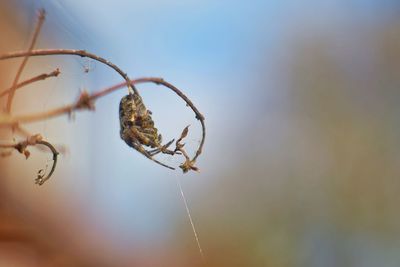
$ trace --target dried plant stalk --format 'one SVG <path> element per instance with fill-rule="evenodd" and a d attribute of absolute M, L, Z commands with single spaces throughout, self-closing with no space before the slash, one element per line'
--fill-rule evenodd
<path fill-rule="evenodd" d="M 11 148 L 16 150 L 23 155 L 28 159 L 30 155 L 29 149 L 28 151 L 27 147 L 30 146 L 43 145 L 49 148 L 51 151 L 53 155 L 53 163 L 50 172 L 46 175 L 45 171 L 42 169 L 38 171 L 38 175 L 35 181 L 37 184 L 41 185 L 51 177 L 56 167 L 59 153 L 52 144 L 44 140 L 40 134 L 36 134 L 29 137 L 25 140 L 17 143 L 0 143 L 0 148 Z"/>
<path fill-rule="evenodd" d="M 136 138 L 129 141 L 125 140 L 125 135 L 120 135 L 126 142 L 138 151 L 150 159 L 165 167 L 175 169 L 158 161 L 153 159 L 153 155 L 160 153 L 172 155 L 183 155 L 186 161 L 179 166 L 185 172 L 198 169 L 194 164 L 199 155 L 201 154 L 205 140 L 206 132 L 204 117 L 188 97 L 180 90 L 173 85 L 160 78 L 143 78 L 132 80 L 115 64 L 103 58 L 84 50 L 64 49 L 41 49 L 33 50 L 34 45 L 44 20 L 44 11 L 39 12 L 39 20 L 32 40 L 28 50 L 7 53 L 0 56 L 1 60 L 23 57 L 24 59 L 18 70 L 12 86 L 0 93 L 0 97 L 8 95 L 6 112 L 0 112 L 0 127 L 10 127 L 13 131 L 15 130 L 28 138 L 18 143 L 0 143 L 0 148 L 4 148 L 15 149 L 22 153 L 28 158 L 30 154 L 27 148 L 28 146 L 43 145 L 47 147 L 52 151 L 53 157 L 53 165 L 48 175 L 45 176 L 44 170 L 39 170 L 36 183 L 40 185 L 50 178 L 54 171 L 57 163 L 58 152 L 51 143 L 44 141 L 40 135 L 32 135 L 21 126 L 23 124 L 46 120 L 50 118 L 66 114 L 70 114 L 77 110 L 94 110 L 94 102 L 99 98 L 103 97 L 112 92 L 126 86 L 128 87 L 129 98 L 138 100 L 132 103 L 132 114 L 128 119 L 128 124 L 134 123 L 136 127 L 127 129 L 135 135 L 129 138 Z M 71 104 L 41 112 L 30 114 L 26 114 L 15 116 L 10 113 L 13 98 L 16 90 L 32 83 L 40 81 L 50 77 L 56 77 L 61 72 L 57 69 L 49 74 L 42 74 L 31 78 L 20 83 L 17 82 L 30 56 L 51 56 L 54 55 L 71 55 L 91 58 L 108 66 L 117 72 L 126 81 L 91 94 L 87 92 L 82 92 L 77 100 Z M 164 86 L 174 92 L 185 101 L 187 105 L 192 109 L 202 126 L 202 138 L 199 146 L 192 160 L 184 149 L 184 144 L 180 143 L 187 136 L 189 128 L 185 127 L 175 144 L 175 150 L 169 150 L 168 147 L 172 144 L 173 139 L 165 145 L 161 145 L 161 135 L 158 135 L 154 123 L 151 118 L 151 113 L 146 109 L 137 89 L 134 85 L 140 83 L 153 83 Z M 156 149 L 147 152 L 141 145 L 147 145 Z M 10 153 L 2 153 L 7 156 Z"/>
<path fill-rule="evenodd" d="M 60 71 L 57 67 L 57 69 L 49 73 L 44 73 L 31 78 L 17 84 L 15 87 L 14 91 L 15 91 L 24 87 L 32 83 L 52 77 L 57 77 L 60 73 Z M 13 91 L 13 87 L 10 88 L 5 90 L 1 92 L 0 93 L 0 98 L 5 96 L 9 94 Z"/>
<path fill-rule="evenodd" d="M 7 99 L 6 112 L 10 114 L 13 99 L 18 82 L 24 68 L 30 56 L 26 55 L 23 60 L 23 61 L 20 66 L 15 77 Z M 42 8 L 39 12 L 39 16 L 38 23 L 37 23 L 31 43 L 27 52 L 28 52 L 32 51 L 35 44 L 38 36 L 40 32 L 42 26 L 45 19 L 45 12 Z"/>
<path fill-rule="evenodd" d="M 15 58 L 22 57 L 41 56 L 60 55 L 72 55 L 91 58 L 108 66 L 115 70 L 118 74 L 119 73 L 126 82 L 128 89 L 130 93 L 138 93 L 137 89 L 132 84 L 127 74 L 121 70 L 118 66 L 104 58 L 98 56 L 92 53 L 88 52 L 84 50 L 64 49 L 37 49 L 39 50 L 21 51 L 13 52 L 0 55 L 0 60 Z"/>

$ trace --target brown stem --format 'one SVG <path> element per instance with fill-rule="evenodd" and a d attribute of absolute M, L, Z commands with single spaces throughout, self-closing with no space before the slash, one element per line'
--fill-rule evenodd
<path fill-rule="evenodd" d="M 37 143 L 48 147 L 51 151 L 53 155 L 53 164 L 51 169 L 49 173 L 44 178 L 40 175 L 40 171 L 39 171 L 37 179 L 35 180 L 38 185 L 42 185 L 45 182 L 51 177 L 55 170 L 59 153 L 52 144 L 46 141 L 42 140 L 38 141 Z"/>
<path fill-rule="evenodd" d="M 57 69 L 49 73 L 44 73 L 31 78 L 17 84 L 15 88 L 15 92 L 18 88 L 19 89 L 32 83 L 36 82 L 40 80 L 44 80 L 50 77 L 57 77 L 60 73 L 60 71 L 57 67 Z M 11 92 L 12 91 L 12 87 L 9 88 L 0 93 L 0 98 L 5 96 Z"/>
<path fill-rule="evenodd" d="M 19 68 L 12 84 L 10 92 L 8 96 L 6 107 L 6 113 L 10 113 L 15 92 L 15 91 L 17 87 L 18 81 L 27 62 L 29 58 L 29 55 L 25 55 L 23 60 Z M 39 16 L 37 24 L 35 28 L 34 34 L 27 52 L 28 54 L 32 51 L 35 44 L 41 28 L 45 19 L 45 12 L 42 8 L 39 12 Z"/>
<path fill-rule="evenodd" d="M 0 143 L 0 148 L 15 148 L 16 144 L 14 143 Z"/>
<path fill-rule="evenodd" d="M 70 105 L 68 105 L 48 111 L 31 114 L 23 115 L 12 117 L 7 121 L 7 124 L 11 124 L 12 125 L 18 123 L 27 123 L 39 121 L 50 118 L 70 113 L 74 110 L 74 104 Z"/>
<path fill-rule="evenodd" d="M 18 124 L 14 126 L 14 129 L 16 133 L 25 138 L 27 138 L 33 135 L 32 133 L 31 133 L 26 129 L 20 125 L 19 126 Z M 62 145 L 53 145 L 57 151 L 61 154 L 65 154 L 66 152 L 66 147 Z M 46 151 L 46 149 L 41 147 L 36 147 L 41 151 Z"/>
<path fill-rule="evenodd" d="M 26 138 L 27 139 L 18 143 L 0 143 L 0 148 L 12 148 L 23 154 L 28 158 L 30 154 L 26 147 L 30 146 L 43 145 L 49 148 L 51 151 L 53 155 L 53 164 L 49 173 L 44 177 L 43 170 L 38 171 L 38 176 L 35 180 L 37 184 L 41 185 L 50 178 L 52 174 L 53 174 L 57 164 L 57 161 L 59 153 L 52 144 L 42 139 L 41 135 L 37 134 L 36 135 L 32 135 Z"/>
<path fill-rule="evenodd" d="M 42 120 L 58 116 L 65 114 L 69 114 L 73 111 L 79 109 L 87 108 L 90 104 L 82 105 L 82 103 L 89 103 L 94 101 L 127 85 L 124 83 L 119 83 L 119 84 L 106 88 L 90 95 L 86 95 L 85 97 L 82 97 L 83 93 L 79 100 L 75 103 L 51 110 L 39 113 L 23 115 L 11 117 L 7 117 L 1 121 L 0 119 L 0 125 L 15 125 L 21 123 L 28 123 Z M 173 91 L 186 102 L 186 103 L 193 111 L 200 122 L 202 127 L 202 138 L 198 149 L 197 150 L 195 155 L 191 161 L 194 163 L 195 161 L 202 152 L 202 149 L 204 145 L 206 133 L 205 120 L 204 116 L 198 110 L 193 103 L 184 93 L 174 86 L 160 78 L 148 77 L 150 78 L 142 78 L 136 79 L 131 81 L 132 85 L 140 83 L 154 83 L 158 85 L 162 85 L 168 88 Z"/>
<path fill-rule="evenodd" d="M 127 74 L 123 72 L 120 68 L 111 62 L 107 60 L 92 53 L 88 52 L 84 50 L 62 49 L 37 49 L 39 50 L 25 51 L 20 51 L 8 53 L 0 55 L 0 60 L 22 57 L 38 56 L 61 55 L 74 55 L 82 57 L 86 57 L 91 58 L 104 64 L 110 67 L 120 74 L 124 79 L 128 88 L 129 93 L 133 93 L 133 92 L 138 94 L 137 90 L 129 78 Z"/>

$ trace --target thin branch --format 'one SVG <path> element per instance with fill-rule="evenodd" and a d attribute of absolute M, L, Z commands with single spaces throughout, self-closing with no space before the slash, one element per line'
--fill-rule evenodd
<path fill-rule="evenodd" d="M 146 83 L 150 82 L 158 85 L 162 85 L 173 91 L 186 102 L 187 106 L 191 108 L 202 125 L 202 138 L 195 155 L 192 160 L 187 154 L 181 141 L 188 135 L 189 126 L 185 127 L 176 143 L 175 151 L 166 149 L 173 141 L 162 147 L 158 147 L 159 152 L 172 155 L 179 154 L 185 156 L 185 162 L 178 166 L 185 172 L 192 170 L 199 170 L 195 165 L 195 161 L 202 152 L 206 133 L 204 117 L 198 110 L 186 95 L 173 85 L 159 78 L 144 78 L 131 81 L 127 74 L 121 70 L 118 66 L 107 60 L 94 54 L 84 50 L 62 49 L 43 49 L 33 50 L 38 36 L 45 19 L 45 12 L 42 8 L 39 13 L 38 21 L 29 47 L 27 51 L 20 51 L 7 53 L 0 56 L 0 60 L 23 57 L 23 60 L 13 81 L 12 87 L 0 93 L 0 97 L 8 95 L 5 112 L 0 112 L 0 127 L 10 127 L 23 135 L 27 136 L 26 140 L 18 143 L 0 143 L 0 148 L 9 149 L 14 149 L 25 155 L 26 159 L 31 155 L 27 148 L 29 146 L 42 145 L 50 149 L 53 155 L 53 163 L 50 172 L 46 175 L 47 168 L 39 170 L 35 183 L 41 185 L 51 177 L 56 167 L 59 153 L 52 144 L 44 140 L 39 134 L 33 135 L 21 127 L 21 123 L 26 123 L 39 121 L 64 114 L 70 114 L 74 111 L 83 109 L 94 110 L 94 101 L 124 86 L 128 86 L 128 93 L 140 97 L 139 93 L 135 86 L 136 83 Z M 18 83 L 29 57 L 34 56 L 49 56 L 51 55 L 73 55 L 83 57 L 87 57 L 100 62 L 108 66 L 113 69 L 122 76 L 125 82 L 111 87 L 106 88 L 96 93 L 90 94 L 87 92 L 82 92 L 79 97 L 74 103 L 43 112 L 16 116 L 11 115 L 11 109 L 16 90 L 36 81 L 43 80 L 49 77 L 56 76 L 60 73 L 58 69 L 48 74 L 42 74 L 20 83 Z M 152 158 L 152 156 L 144 154 L 150 159 L 168 168 L 174 169 Z M 139 146 L 143 151 L 143 146 Z M 140 150 L 135 147 L 134 148 L 141 152 Z"/>
<path fill-rule="evenodd" d="M 42 80 L 44 80 L 50 77 L 57 77 L 60 73 L 60 71 L 57 67 L 57 69 L 49 73 L 44 73 L 31 78 L 26 80 L 22 82 L 17 84 L 14 91 L 35 82 Z M 5 96 L 11 92 L 12 91 L 12 87 L 9 88 L 0 93 L 0 98 Z"/>
<path fill-rule="evenodd" d="M 75 103 L 50 110 L 42 112 L 30 114 L 15 116 L 9 116 L 0 113 L 0 126 L 11 126 L 15 127 L 20 124 L 25 123 L 30 123 L 43 120 L 62 115 L 67 114 L 71 114 L 73 111 L 83 109 L 93 110 L 94 106 L 89 94 L 85 91 L 81 93 L 79 99 Z"/>
<path fill-rule="evenodd" d="M 0 148 L 4 148 L 2 149 L 9 148 L 15 148 L 16 146 L 16 144 L 14 143 L 0 143 Z"/>
<path fill-rule="evenodd" d="M 38 175 L 38 176 L 35 180 L 36 184 L 41 185 L 45 182 L 51 177 L 55 170 L 59 153 L 52 144 L 46 141 L 42 140 L 41 140 L 37 142 L 37 143 L 48 147 L 51 151 L 53 155 L 53 163 L 52 167 L 50 171 L 46 176 L 47 177 L 43 177 L 45 171 L 39 170 Z"/>
<path fill-rule="evenodd" d="M 0 143 L 0 148 L 6 149 L 11 148 L 15 149 L 16 150 L 20 153 L 25 155 L 26 159 L 30 156 L 30 152 L 27 149 L 28 146 L 44 145 L 50 149 L 53 155 L 53 164 L 49 173 L 45 176 L 45 170 L 43 169 L 39 170 L 38 173 L 36 180 L 35 178 L 35 183 L 41 185 L 51 177 L 56 167 L 59 153 L 52 144 L 44 140 L 40 134 L 30 136 L 25 140 L 18 143 Z"/>
<path fill-rule="evenodd" d="M 25 51 L 20 51 L 8 53 L 0 55 L 0 60 L 22 57 L 38 56 L 61 55 L 72 55 L 91 58 L 104 64 L 110 67 L 120 74 L 126 82 L 125 84 L 127 85 L 129 93 L 138 93 L 138 92 L 126 73 L 121 70 L 118 66 L 107 60 L 92 53 L 88 52 L 84 50 L 62 49 L 37 49 L 39 50 Z"/>
<path fill-rule="evenodd" d="M 83 92 L 79 98 L 75 103 L 47 111 L 33 114 L 29 114 L 11 117 L 12 116 L 5 116 L 2 121 L 0 116 L 0 125 L 15 125 L 21 123 L 29 123 L 42 120 L 47 119 L 65 114 L 69 114 L 74 111 L 80 109 L 87 109 L 91 110 L 94 109 L 94 101 L 127 85 L 124 83 L 119 83 L 119 84 L 106 88 L 90 95 L 86 92 Z M 189 161 L 187 155 L 184 157 L 188 160 L 180 167 L 184 170 L 193 169 L 195 161 L 202 152 L 205 140 L 206 133 L 205 120 L 204 116 L 199 111 L 188 97 L 184 93 L 174 86 L 160 78 L 151 78 L 140 78 L 131 81 L 132 85 L 142 83 L 154 83 L 158 85 L 162 85 L 173 91 L 186 102 L 186 103 L 193 111 L 200 122 L 202 127 L 202 138 L 199 146 L 193 159 Z"/>
<path fill-rule="evenodd" d="M 16 133 L 25 138 L 28 138 L 33 135 L 33 134 L 28 131 L 28 130 L 21 126 L 21 125 L 18 124 L 14 126 L 13 129 Z M 65 154 L 67 150 L 65 146 L 61 145 L 53 145 L 57 151 L 61 154 Z M 40 147 L 35 147 L 39 150 L 43 152 L 47 150 L 46 149 L 42 147 L 38 146 Z"/>
<path fill-rule="evenodd" d="M 33 122 L 40 121 L 65 114 L 69 114 L 70 113 L 74 110 L 74 104 L 70 105 L 68 105 L 51 110 L 48 111 L 31 114 L 15 116 L 5 117 L 3 121 L 0 121 L 0 124 L 13 125 L 20 123 L 29 123 Z"/>
<path fill-rule="evenodd" d="M 27 62 L 29 58 L 29 55 L 25 55 L 23 61 L 19 67 L 19 68 L 13 82 L 10 92 L 8 96 L 6 107 L 6 113 L 10 113 L 15 92 L 15 91 L 17 87 L 18 81 Z M 32 40 L 31 41 L 29 48 L 27 52 L 28 54 L 32 51 L 35 44 L 41 28 L 45 19 L 45 12 L 42 8 L 39 12 L 38 22 L 37 23 Z"/>

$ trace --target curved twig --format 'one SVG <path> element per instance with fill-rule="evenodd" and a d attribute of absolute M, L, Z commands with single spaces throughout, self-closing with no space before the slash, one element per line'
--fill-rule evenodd
<path fill-rule="evenodd" d="M 35 179 L 35 183 L 41 185 L 51 177 L 55 170 L 57 164 L 57 160 L 59 153 L 52 144 L 42 139 L 42 137 L 39 133 L 35 135 L 30 136 L 25 140 L 18 143 L 0 143 L 0 148 L 12 148 L 16 150 L 20 153 L 25 155 L 26 159 L 30 156 L 30 152 L 27 149 L 28 146 L 43 145 L 49 148 L 51 151 L 53 155 L 53 164 L 49 173 L 44 177 L 44 173 L 45 171 L 43 169 L 39 170 L 38 175 L 39 176 Z"/>
<path fill-rule="evenodd" d="M 158 85 L 162 85 L 168 88 L 173 91 L 181 98 L 185 101 L 188 106 L 192 109 L 196 116 L 196 119 L 200 121 L 202 128 L 202 138 L 198 149 L 192 161 L 195 161 L 202 152 L 202 149 L 204 145 L 206 133 L 205 120 L 204 116 L 203 116 L 188 97 L 181 91 L 173 85 L 167 82 L 161 78 L 143 78 L 135 80 L 136 83 L 141 83 L 150 82 L 154 83 Z"/>
<path fill-rule="evenodd" d="M 20 51 L 8 53 L 0 55 L 0 60 L 22 57 L 38 56 L 61 55 L 72 55 L 91 58 L 104 64 L 110 67 L 120 74 L 126 82 L 128 89 L 129 93 L 139 93 L 135 87 L 126 73 L 121 70 L 118 66 L 107 60 L 92 53 L 88 52 L 84 50 L 64 49 L 36 49 L 38 50 L 26 51 Z"/>
<path fill-rule="evenodd" d="M 44 181 L 45 182 L 51 177 L 55 170 L 59 153 L 52 144 L 46 141 L 42 140 L 38 141 L 37 143 L 48 147 L 51 151 L 53 155 L 53 164 L 51 169 L 47 176 L 43 178 L 43 177 L 41 174 L 41 170 L 39 170 L 38 175 L 39 176 L 35 179 L 35 183 L 39 185 L 43 185 Z"/>
<path fill-rule="evenodd" d="M 28 133 L 20 127 L 20 123 L 32 122 L 42 120 L 64 114 L 70 114 L 72 111 L 82 109 L 94 110 L 94 101 L 99 98 L 123 86 L 128 86 L 128 94 L 134 94 L 140 97 L 139 93 L 134 84 L 150 82 L 158 85 L 162 85 L 173 91 L 186 102 L 187 106 L 191 108 L 202 125 L 202 138 L 196 153 L 191 160 L 184 149 L 184 144 L 180 143 L 187 135 L 189 126 L 185 127 L 176 143 L 176 147 L 174 151 L 166 149 L 166 146 L 159 147 L 159 152 L 165 153 L 170 155 L 181 154 L 185 157 L 185 162 L 179 166 L 185 172 L 198 169 L 195 165 L 195 161 L 202 152 L 206 133 L 204 117 L 198 110 L 186 95 L 173 85 L 159 78 L 144 78 L 131 81 L 127 74 L 110 61 L 84 50 L 64 49 L 43 49 L 33 50 L 36 41 L 45 18 L 45 12 L 42 8 L 39 13 L 39 18 L 29 47 L 27 51 L 20 51 L 8 53 L 0 55 L 0 60 L 22 57 L 24 58 L 18 69 L 11 88 L 0 93 L 0 97 L 8 95 L 5 112 L 0 112 L 0 126 L 7 126 L 20 131 L 24 134 Z M 17 89 L 36 81 L 45 79 L 51 76 L 56 76 L 60 73 L 58 69 L 50 74 L 42 74 L 18 84 L 19 79 L 28 60 L 32 56 L 49 56 L 51 55 L 73 55 L 83 57 L 87 57 L 100 62 L 110 67 L 122 76 L 125 82 L 115 86 L 110 87 L 93 94 L 82 92 L 77 101 L 71 104 L 48 111 L 38 113 L 19 116 L 11 116 L 11 109 L 14 96 Z M 47 164 L 45 169 L 39 170 L 38 175 L 34 182 L 41 185 L 51 177 L 56 167 L 57 163 L 58 152 L 53 145 L 46 141 L 42 140 L 41 136 L 38 134 L 29 136 L 26 140 L 15 144 L 0 144 L 0 148 L 13 148 L 17 150 L 28 158 L 31 153 L 27 150 L 27 146 L 42 145 L 47 147 L 53 152 L 53 164 L 49 173 L 46 176 Z M 150 159 L 168 168 L 175 169 L 152 158 L 152 156 L 146 153 L 142 153 Z"/>

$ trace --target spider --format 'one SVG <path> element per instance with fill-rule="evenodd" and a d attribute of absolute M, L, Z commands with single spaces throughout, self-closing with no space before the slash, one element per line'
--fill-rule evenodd
<path fill-rule="evenodd" d="M 152 157 L 160 153 L 173 155 L 178 152 L 169 150 L 168 148 L 174 141 L 174 139 L 170 141 L 165 145 L 161 145 L 162 137 L 158 132 L 157 128 L 154 127 L 154 123 L 151 116 L 151 111 L 146 108 L 139 93 L 134 92 L 127 95 L 121 99 L 119 108 L 120 126 L 120 137 L 125 141 L 127 145 L 135 149 L 149 159 L 161 165 L 170 169 L 174 169 L 174 168 L 158 161 Z M 151 150 L 145 150 L 144 145 L 155 149 Z"/>

